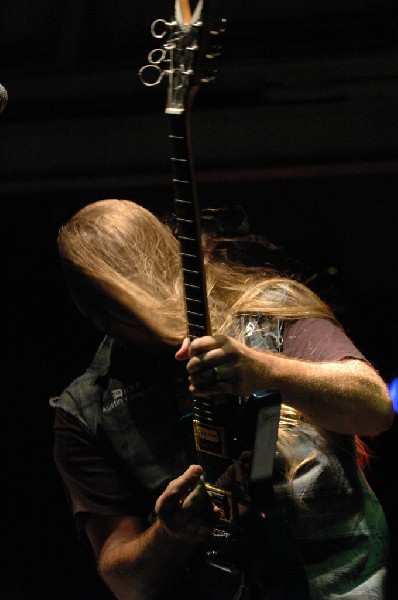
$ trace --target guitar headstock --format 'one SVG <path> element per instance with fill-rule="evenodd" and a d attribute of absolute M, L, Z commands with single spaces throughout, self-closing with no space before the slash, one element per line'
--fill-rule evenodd
<path fill-rule="evenodd" d="M 168 87 L 166 113 L 171 114 L 179 114 L 192 104 L 193 98 L 201 83 L 207 82 L 215 78 L 215 60 L 220 54 L 219 35 L 225 31 L 225 20 L 216 17 L 216 0 L 175 0 L 174 14 L 171 20 L 157 19 L 151 24 L 151 33 L 154 38 L 163 40 L 162 47 L 152 50 L 148 55 L 149 63 L 140 69 L 139 74 L 143 83 L 147 86 L 157 85 L 166 76 L 168 80 Z"/>

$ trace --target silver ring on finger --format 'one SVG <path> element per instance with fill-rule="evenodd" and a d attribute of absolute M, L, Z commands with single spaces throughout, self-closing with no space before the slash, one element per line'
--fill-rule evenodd
<path fill-rule="evenodd" d="M 221 375 L 219 371 L 217 366 L 214 366 L 212 369 L 215 381 L 219 381 L 221 379 Z"/>

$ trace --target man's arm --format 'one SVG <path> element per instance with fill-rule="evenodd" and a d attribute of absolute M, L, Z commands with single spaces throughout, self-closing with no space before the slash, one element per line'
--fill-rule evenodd
<path fill-rule="evenodd" d="M 182 476 L 172 481 L 157 501 L 155 508 L 157 519 L 147 530 L 140 518 L 129 516 L 114 517 L 90 516 L 87 521 L 86 532 L 97 557 L 99 574 L 118 600 L 149 600 L 165 593 L 187 564 L 191 555 L 202 541 L 206 539 L 218 518 L 218 510 L 212 503 L 204 486 L 201 467 L 192 464 Z"/>
<path fill-rule="evenodd" d="M 312 362 L 295 359 L 279 354 L 254 350 L 227 336 L 215 335 L 196 339 L 190 343 L 185 341 L 175 357 L 180 360 L 188 359 L 187 368 L 190 378 L 190 391 L 196 395 L 213 395 L 221 393 L 228 393 L 241 396 L 248 396 L 257 391 L 272 388 L 278 389 L 281 393 L 283 402 L 297 410 L 317 426 L 342 434 L 375 435 L 391 427 L 393 416 L 392 403 L 388 393 L 387 387 L 374 368 L 363 361 L 355 359 L 348 359 L 332 362 Z M 217 367 L 217 376 L 212 368 Z"/>

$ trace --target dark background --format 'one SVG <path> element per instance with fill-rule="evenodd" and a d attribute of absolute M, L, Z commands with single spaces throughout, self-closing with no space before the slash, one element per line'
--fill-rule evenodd
<path fill-rule="evenodd" d="M 100 338 L 83 319 L 67 297 L 55 247 L 58 227 L 81 206 L 96 199 L 115 196 L 133 199 L 162 215 L 172 209 L 164 86 L 145 88 L 136 74 L 157 42 L 150 37 L 150 23 L 156 18 L 170 16 L 168 0 L 150 2 L 69 0 L 0 0 L 0 81 L 9 92 L 9 104 L 0 117 L 0 179 L 3 274 L 3 418 L 4 461 L 3 480 L 3 576 L 0 586 L 3 600 L 101 599 L 109 596 L 97 579 L 91 553 L 77 541 L 60 482 L 52 462 L 52 414 L 47 401 L 85 368 Z M 228 20 L 218 78 L 198 93 L 192 123 L 199 193 L 203 206 L 242 203 L 250 216 L 253 230 L 263 233 L 297 261 L 298 269 L 314 277 L 312 285 L 330 301 L 352 338 L 388 382 L 397 376 L 397 281 L 398 97 L 397 0 L 228 1 L 220 2 L 220 15 Z M 393 489 L 396 477 L 397 449 L 397 424 L 370 443 L 376 455 L 368 476 L 385 509 L 391 530 L 393 559 L 397 558 L 397 504 Z M 331 266 L 338 270 L 334 276 L 327 274 Z"/>

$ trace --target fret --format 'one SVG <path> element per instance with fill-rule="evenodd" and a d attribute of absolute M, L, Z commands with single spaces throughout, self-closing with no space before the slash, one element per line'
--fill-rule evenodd
<path fill-rule="evenodd" d="M 183 271 L 186 273 L 194 274 L 198 275 L 200 274 L 199 271 L 195 270 L 191 270 L 183 267 Z"/>
<path fill-rule="evenodd" d="M 188 310 L 187 311 L 188 315 L 191 316 L 198 316 L 202 318 L 204 317 L 203 313 L 199 313 L 194 311 Z"/>
<path fill-rule="evenodd" d="M 203 312 L 202 307 L 199 308 L 200 312 L 193 310 L 187 310 L 187 315 L 188 321 L 192 322 L 189 324 L 196 324 L 202 326 L 200 327 L 205 327 L 204 317 L 204 313 Z"/>
<path fill-rule="evenodd" d="M 197 240 L 192 237 L 189 235 L 190 231 L 187 231 L 183 230 L 185 231 L 180 231 L 179 240 L 184 242 L 190 242 L 186 245 L 188 250 L 188 246 L 191 251 L 196 249 L 197 245 Z M 188 230 L 190 224 L 189 223 L 185 223 L 186 227 L 186 230 Z M 181 222 L 181 226 L 185 225 Z"/>
<path fill-rule="evenodd" d="M 201 289 L 200 286 L 199 286 L 195 284 L 185 283 L 185 287 L 189 288 L 198 289 L 200 290 Z"/>
<path fill-rule="evenodd" d="M 204 315 L 203 310 L 199 312 L 196 310 L 187 309 L 187 314 L 188 318 L 191 318 L 196 321 L 199 316 L 199 320 L 203 325 L 202 320 L 204 319 Z"/>
<path fill-rule="evenodd" d="M 213 418 L 213 411 L 211 406 L 205 406 L 207 405 L 202 406 L 198 406 L 196 402 L 195 405 L 199 415 L 199 413 L 205 417 L 208 418 Z"/>
<path fill-rule="evenodd" d="M 199 257 L 197 254 L 194 254 L 185 252 L 181 252 L 181 257 L 184 259 L 188 259 L 186 260 L 187 264 L 189 262 L 193 263 L 200 258 Z"/>
<path fill-rule="evenodd" d="M 183 180 L 175 178 L 173 180 L 174 183 L 180 183 L 188 185 L 189 185 L 192 183 L 188 180 Z"/>
<path fill-rule="evenodd" d="M 192 202 L 188 200 L 179 198 L 175 198 L 174 202 L 179 203 L 188 204 L 192 206 Z"/>
<path fill-rule="evenodd" d="M 187 317 L 189 324 L 193 326 L 197 326 L 203 328 L 205 327 L 203 311 L 202 313 L 197 313 L 187 310 Z"/>
<path fill-rule="evenodd" d="M 205 325 L 203 324 L 197 323 L 193 323 L 188 321 L 189 328 L 190 327 L 200 329 L 201 331 L 199 335 L 202 336 L 205 329 Z M 197 337 L 199 337 L 198 335 Z"/>
<path fill-rule="evenodd" d="M 203 310 L 202 312 L 198 312 L 187 310 L 187 316 L 188 320 L 191 325 L 196 325 L 204 328 L 205 327 Z"/>
<path fill-rule="evenodd" d="M 196 418 L 198 423 L 201 424 L 207 423 L 208 424 L 213 424 L 213 419 L 211 418 L 201 417 L 203 418 L 199 419 L 196 414 L 195 416 Z M 203 449 L 198 450 L 202 452 L 203 452 Z"/>
<path fill-rule="evenodd" d="M 199 419 L 197 415 L 196 415 L 199 421 L 201 422 L 205 422 L 209 424 L 213 424 L 215 422 L 211 413 L 203 415 L 201 412 L 200 417 Z"/>
<path fill-rule="evenodd" d="M 177 217 L 177 222 L 185 223 L 194 224 L 194 220 L 190 219 L 186 219 L 179 217 Z"/>

